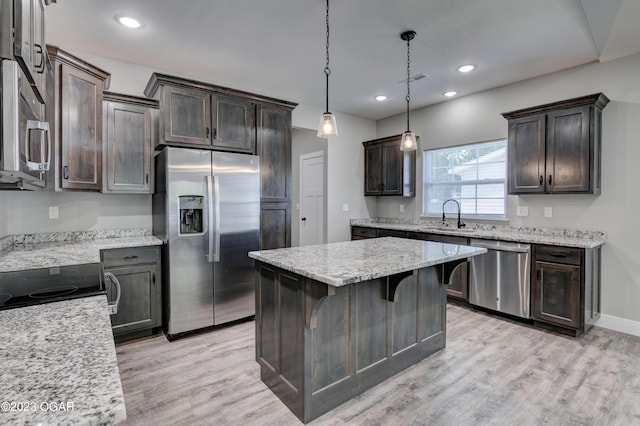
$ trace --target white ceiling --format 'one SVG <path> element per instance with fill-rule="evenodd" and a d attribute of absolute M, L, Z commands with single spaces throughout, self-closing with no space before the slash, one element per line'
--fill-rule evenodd
<path fill-rule="evenodd" d="M 423 73 L 429 77 L 411 83 L 412 109 L 444 101 L 443 92 L 454 89 L 462 96 L 594 61 L 605 61 L 640 52 L 640 0 L 330 0 L 331 46 L 330 109 L 377 120 L 404 111 L 406 86 L 398 82 L 406 78 L 406 44 L 398 35 L 409 28 L 418 33 L 411 43 L 411 75 Z M 325 2 L 321 0 L 59 0 L 46 8 L 46 41 L 64 48 L 141 64 L 203 81 L 324 108 L 325 22 Z M 144 29 L 130 30 L 116 24 L 115 14 L 129 14 L 142 18 Z M 458 66 L 467 63 L 476 64 L 477 70 L 467 75 L 456 72 Z M 385 94 L 390 98 L 382 103 L 372 100 L 376 94 Z"/>

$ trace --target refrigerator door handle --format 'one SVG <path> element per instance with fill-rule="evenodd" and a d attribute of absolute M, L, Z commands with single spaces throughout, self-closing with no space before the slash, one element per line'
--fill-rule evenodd
<path fill-rule="evenodd" d="M 214 175 L 213 178 L 213 186 L 214 198 L 213 200 L 215 217 L 214 228 L 214 247 L 213 262 L 220 262 L 220 198 L 219 177 Z"/>
<path fill-rule="evenodd" d="M 212 176 L 206 176 L 207 204 L 207 209 L 208 215 L 207 219 L 208 227 L 208 253 L 206 256 L 208 263 L 219 262 L 220 258 L 219 254 L 220 250 L 219 221 L 220 216 L 219 199 L 219 183 L 218 176 Z"/>
<path fill-rule="evenodd" d="M 213 187 L 212 176 L 208 175 L 206 178 L 206 198 L 207 220 L 208 249 L 206 256 L 207 262 L 211 263 L 214 259 L 213 251 L 214 251 L 214 217 L 213 198 Z"/>

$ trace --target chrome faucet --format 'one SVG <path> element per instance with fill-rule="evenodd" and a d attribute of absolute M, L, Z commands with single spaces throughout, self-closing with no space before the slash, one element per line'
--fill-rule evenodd
<path fill-rule="evenodd" d="M 457 228 L 460 228 L 466 226 L 466 224 L 462 222 L 461 217 L 461 212 L 460 205 L 458 201 L 454 199 L 449 199 L 444 202 L 443 201 L 442 210 L 443 210 L 442 215 L 442 221 L 444 225 L 446 223 L 445 210 L 445 205 L 449 202 L 451 201 L 456 203 L 457 207 Z"/>

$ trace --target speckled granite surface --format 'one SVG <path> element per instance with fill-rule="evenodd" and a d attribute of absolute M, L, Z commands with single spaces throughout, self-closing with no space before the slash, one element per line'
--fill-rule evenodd
<path fill-rule="evenodd" d="M 394 218 L 371 218 L 369 219 L 351 219 L 351 225 L 356 226 L 441 234 L 462 236 L 472 238 L 480 238 L 528 243 L 543 244 L 583 248 L 596 248 L 606 243 L 606 233 L 599 231 L 593 231 L 551 228 L 541 228 L 520 227 L 505 225 L 467 223 L 463 229 L 456 229 L 455 221 L 448 221 L 445 227 L 441 221 L 431 220 L 422 220 L 415 222 Z"/>
<path fill-rule="evenodd" d="M 162 241 L 151 235 L 149 230 L 147 235 L 137 235 L 141 232 L 129 232 L 133 230 L 125 230 L 123 231 L 90 231 L 82 233 L 33 234 L 18 236 L 13 236 L 13 246 L 4 250 L 0 251 L 0 272 L 5 272 L 22 270 L 100 262 L 100 250 L 118 248 L 157 245 L 163 245 Z"/>
<path fill-rule="evenodd" d="M 0 424 L 13 425 L 106 425 L 118 423 L 125 419 L 126 413 L 110 320 L 107 311 L 107 300 L 105 296 L 96 296 L 15 309 L 0 311 L 0 414 Z M 61 410 L 62 404 L 66 410 Z"/>
<path fill-rule="evenodd" d="M 250 257 L 309 278 L 337 287 L 407 271 L 439 264 L 484 253 L 487 249 L 432 242 L 389 237 L 308 246 L 249 252 Z"/>

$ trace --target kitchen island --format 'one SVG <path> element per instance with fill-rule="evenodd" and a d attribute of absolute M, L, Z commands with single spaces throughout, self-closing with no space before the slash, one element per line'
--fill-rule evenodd
<path fill-rule="evenodd" d="M 260 366 L 262 379 L 296 416 L 304 422 L 310 421 L 444 347 L 446 342 L 446 288 L 443 277 L 443 264 L 485 253 L 487 249 L 389 237 L 383 238 L 253 252 L 248 255 L 256 260 L 256 359 Z"/>

